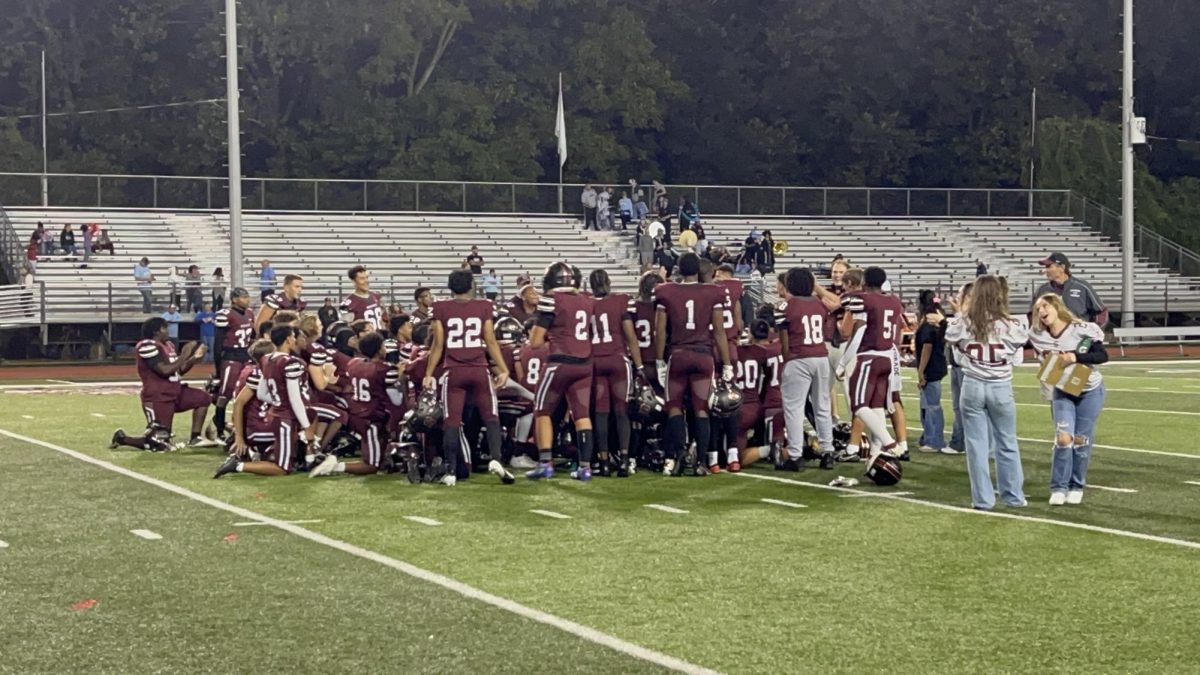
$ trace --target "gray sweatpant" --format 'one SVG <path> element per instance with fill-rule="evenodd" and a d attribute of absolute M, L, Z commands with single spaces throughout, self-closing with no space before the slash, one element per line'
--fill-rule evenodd
<path fill-rule="evenodd" d="M 788 441 L 788 454 L 791 459 L 801 458 L 803 447 L 805 411 L 806 402 L 811 401 L 814 411 L 817 436 L 822 452 L 833 452 L 831 401 L 831 372 L 828 357 L 815 357 L 789 360 L 784 365 L 781 381 L 781 388 Z"/>

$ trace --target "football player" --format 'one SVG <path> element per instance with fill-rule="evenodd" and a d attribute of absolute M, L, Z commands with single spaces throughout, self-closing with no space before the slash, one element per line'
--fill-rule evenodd
<path fill-rule="evenodd" d="M 322 343 L 319 320 L 314 314 L 306 314 L 297 321 L 300 330 L 298 352 L 300 359 L 306 363 L 307 375 L 302 382 L 302 394 L 310 416 L 316 424 L 316 443 L 308 447 L 305 458 L 306 465 L 311 465 L 321 453 L 321 448 L 327 448 L 349 420 L 344 388 L 339 381 L 337 367 L 332 358 L 333 353 Z"/>
<path fill-rule="evenodd" d="M 470 270 L 459 270 L 449 274 L 448 285 L 454 299 L 435 302 L 432 308 L 431 319 L 433 346 L 426 366 L 423 387 L 428 390 L 435 386 L 435 372 L 444 359 L 445 370 L 440 383 L 444 416 L 443 425 L 443 454 L 447 472 L 442 479 L 443 485 L 455 486 L 458 458 L 467 450 L 463 446 L 463 412 L 468 401 L 472 402 L 483 423 L 491 460 L 488 465 L 489 472 L 498 475 L 505 484 L 514 483 L 514 477 L 501 465 L 502 442 L 496 390 L 504 387 L 508 379 L 508 372 L 494 333 L 492 302 L 475 298 L 474 278 Z M 494 376 L 489 377 L 488 356 L 494 365 Z"/>
<path fill-rule="evenodd" d="M 839 379 L 845 377 L 849 366 L 849 386 L 851 411 L 872 436 L 872 455 L 881 450 L 897 455 L 903 452 L 889 432 L 885 418 L 885 408 L 889 414 L 893 408 L 891 389 L 893 365 L 892 356 L 902 323 L 903 308 L 896 297 L 880 292 L 887 275 L 880 267 L 869 267 L 864 272 L 864 291 L 860 293 L 846 293 L 843 297 L 843 306 L 846 312 L 842 325 L 843 334 L 850 334 L 850 339 L 837 372 Z M 858 454 L 857 436 L 852 432 L 851 444 L 847 447 L 847 454 Z"/>
<path fill-rule="evenodd" d="M 785 281 L 790 297 L 776 309 L 775 320 L 779 335 L 782 355 L 785 361 L 781 382 L 788 443 L 788 464 L 799 468 L 803 462 L 804 423 L 806 402 L 812 405 L 817 436 L 821 447 L 821 469 L 833 469 L 834 463 L 830 393 L 832 375 L 830 371 L 826 341 L 830 316 L 824 302 L 815 295 L 815 277 L 808 269 L 792 268 L 786 274 Z"/>
<path fill-rule="evenodd" d="M 550 353 L 548 344 L 543 343 L 540 347 L 535 348 L 528 344 L 521 345 L 514 350 L 514 370 L 517 380 L 527 391 L 536 392 L 545 373 Z M 531 403 L 516 419 L 513 429 L 513 438 L 517 448 L 510 466 L 520 469 L 535 469 L 538 465 L 529 459 L 531 452 L 536 450 L 536 442 L 533 436 L 534 409 Z M 531 318 L 528 323 L 527 331 L 532 332 L 535 320 Z"/>
<path fill-rule="evenodd" d="M 565 400 L 574 423 L 579 451 L 578 467 L 570 476 L 583 482 L 592 479 L 590 466 L 594 444 L 590 410 L 592 387 L 592 336 L 590 330 L 594 314 L 594 299 L 579 292 L 578 276 L 570 265 L 558 261 L 548 267 L 543 279 L 543 292 L 539 302 L 537 319 L 529 345 L 536 349 L 548 343 L 550 353 L 545 373 L 540 382 L 535 401 L 535 435 L 541 465 L 525 475 L 531 479 L 551 478 L 554 474 L 552 452 L 554 437 L 553 417 L 561 401 Z"/>
<path fill-rule="evenodd" d="M 536 312 L 539 296 L 537 288 L 527 281 L 510 300 L 505 304 L 504 308 L 507 314 L 523 324 L 528 320 L 533 317 Z"/>
<path fill-rule="evenodd" d="M 270 339 L 276 350 L 262 359 L 260 366 L 262 372 L 257 396 L 268 401 L 270 407 L 268 415 L 274 437 L 273 461 L 245 461 L 233 454 L 224 461 L 214 474 L 214 479 L 230 473 L 248 473 L 265 476 L 286 475 L 293 471 L 296 464 L 297 442 L 301 432 L 306 443 L 311 447 L 315 440 L 315 421 L 311 423 L 302 392 L 303 383 L 306 377 L 306 365 L 297 355 L 300 329 L 289 325 L 277 325 L 271 329 Z"/>
<path fill-rule="evenodd" d="M 243 458 L 249 457 L 252 448 L 260 453 L 270 447 L 274 440 L 273 430 L 268 417 L 270 406 L 268 402 L 258 398 L 257 391 L 261 382 L 261 373 L 258 363 L 275 349 L 269 338 L 261 338 L 253 343 L 249 350 L 250 361 L 242 371 L 235 388 L 237 393 L 233 400 L 233 441 L 230 454 Z"/>
<path fill-rule="evenodd" d="M 363 265 L 355 265 L 348 270 L 347 275 L 354 285 L 354 290 L 344 298 L 339 308 L 344 320 L 349 322 L 360 321 L 367 321 L 371 326 L 372 330 L 378 331 L 384 328 L 384 311 L 381 302 L 381 294 L 370 291 L 370 274 Z"/>
<path fill-rule="evenodd" d="M 170 342 L 168 324 L 161 316 L 145 320 L 141 328 L 142 340 L 136 344 L 137 371 L 141 384 L 140 400 L 147 422 L 146 433 L 140 438 L 128 437 L 123 429 L 115 430 L 109 448 L 124 446 L 157 451 L 166 451 L 171 449 L 166 440 L 155 435 L 156 429 L 161 429 L 169 436 L 172 429 L 174 413 L 192 411 L 192 425 L 189 443 L 193 447 L 203 445 L 201 435 L 208 406 L 211 402 L 211 396 L 203 390 L 189 387 L 181 382 L 181 376 L 203 360 L 206 349 L 203 344 L 187 343 L 177 357 L 174 345 Z"/>
<path fill-rule="evenodd" d="M 729 306 L 724 310 L 725 334 L 731 362 L 735 370 L 735 376 L 739 369 L 740 356 L 738 350 L 738 344 L 744 327 L 741 309 L 744 286 L 742 281 L 734 277 L 735 271 L 733 265 L 723 264 L 716 267 L 714 274 L 714 283 L 728 292 Z M 738 459 L 738 426 L 739 416 L 733 415 L 717 419 L 717 427 L 713 435 L 713 445 L 709 454 L 709 471 L 715 473 L 720 471 L 717 460 L 719 451 L 724 448 L 726 452 L 726 467 L 733 472 L 741 471 Z"/>
<path fill-rule="evenodd" d="M 677 475 L 682 469 L 686 428 L 683 407 L 686 397 L 690 392 L 691 408 L 695 414 L 695 431 L 693 435 L 698 452 L 708 452 L 711 442 L 708 402 L 711 394 L 715 369 L 713 356 L 714 342 L 722 364 L 722 379 L 732 381 L 734 374 L 725 337 L 724 310 L 729 306 L 727 292 L 716 285 L 699 283 L 700 259 L 695 253 L 685 253 L 677 262 L 682 282 L 659 284 L 655 289 L 656 316 L 655 337 L 656 363 L 659 380 L 666 383 L 668 416 L 664 436 L 668 457 L 663 473 Z M 698 458 L 695 469 L 698 476 L 709 472 Z"/>
<path fill-rule="evenodd" d="M 762 416 L 762 432 L 760 439 L 763 446 L 768 447 L 778 458 L 783 436 L 784 428 L 783 401 L 781 389 L 781 376 L 783 360 L 780 341 L 773 334 L 774 308 L 765 304 L 760 307 L 751 332 L 751 342 L 740 350 L 742 359 L 748 368 L 753 361 L 761 375 L 760 393 Z M 798 471 L 799 467 L 780 461 L 777 469 Z"/>
<path fill-rule="evenodd" d="M 422 322 L 426 321 L 430 318 L 434 299 L 431 289 L 424 287 L 418 287 L 414 292 L 414 299 L 415 305 L 412 314 L 413 320 L 417 322 Z"/>
<path fill-rule="evenodd" d="M 601 268 L 590 273 L 589 283 L 595 302 L 592 326 L 594 407 L 595 436 L 600 463 L 600 475 L 608 476 L 611 470 L 609 464 L 609 415 L 613 416 L 616 425 L 619 454 L 618 477 L 629 476 L 629 451 L 630 435 L 629 402 L 635 372 L 641 373 L 643 365 L 634 329 L 635 301 L 627 294 L 611 292 L 611 283 L 608 273 Z"/>
<path fill-rule="evenodd" d="M 387 437 L 388 410 L 385 403 L 389 401 L 397 406 L 402 402 L 400 394 L 395 388 L 398 378 L 397 368 L 386 362 L 383 348 L 384 338 L 382 334 L 375 332 L 364 335 L 359 342 L 360 357 L 351 358 L 337 352 L 333 358 L 337 361 L 345 360 L 344 364 L 339 364 L 351 386 L 347 400 L 350 426 L 361 439 L 361 462 L 340 462 L 334 454 L 328 456 L 310 470 L 309 477 L 343 473 L 358 475 L 369 475 L 378 472 L 382 465 Z"/>
<path fill-rule="evenodd" d="M 251 361 L 247 351 L 255 336 L 255 314 L 250 308 L 250 296 L 247 290 L 241 287 L 232 289 L 230 296 L 230 307 L 221 309 L 215 316 L 215 343 L 218 352 L 215 361 L 216 375 L 219 381 L 215 403 L 214 422 L 217 435 L 223 439 L 226 434 L 226 421 L 227 405 L 236 395 L 236 386 L 242 371 Z"/>
<path fill-rule="evenodd" d="M 844 352 L 845 342 L 838 327 L 844 313 L 840 303 L 841 297 L 845 291 L 844 280 L 845 273 L 849 270 L 849 263 L 843 258 L 839 257 L 834 260 L 830 267 L 831 283 L 825 290 L 829 292 L 829 301 L 824 302 L 830 313 L 826 328 L 829 356 L 831 417 L 836 423 L 838 419 L 838 399 L 837 394 L 838 382 L 836 378 L 832 376 Z"/>
<path fill-rule="evenodd" d="M 750 333 L 752 342 L 741 349 L 744 353 L 737 367 L 737 383 L 742 392 L 742 403 L 735 418 L 737 425 L 737 434 L 735 441 L 739 454 L 727 464 L 729 471 L 736 472 L 769 455 L 769 446 L 764 442 L 766 438 L 765 431 L 757 437 L 758 445 L 751 447 L 748 442 L 751 432 L 764 423 L 762 403 L 762 396 L 765 382 L 763 364 L 757 357 L 757 346 L 769 342 L 771 330 L 769 323 L 763 319 L 756 319 L 751 325 Z"/>
<path fill-rule="evenodd" d="M 268 321 L 273 321 L 275 326 L 283 323 L 278 319 L 274 318 L 279 311 L 286 310 L 297 313 L 302 312 L 308 304 L 301 299 L 303 288 L 303 280 L 299 275 L 290 274 L 285 276 L 282 293 L 267 296 L 255 319 L 255 326 L 260 336 L 263 334 L 262 323 Z"/>

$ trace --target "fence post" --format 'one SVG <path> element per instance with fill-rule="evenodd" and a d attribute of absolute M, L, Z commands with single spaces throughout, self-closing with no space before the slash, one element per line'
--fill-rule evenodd
<path fill-rule="evenodd" d="M 420 198 L 419 183 L 414 183 L 415 203 L 415 210 L 420 212 Z"/>
<path fill-rule="evenodd" d="M 992 190 L 988 189 L 986 192 L 986 215 L 991 218 L 992 215 Z M 1030 217 L 1032 217 L 1032 209 L 1030 212 Z M 1030 194 L 1032 195 L 1032 191 Z"/>
<path fill-rule="evenodd" d="M 828 188 L 822 188 L 823 207 L 822 208 L 822 216 L 828 216 Z"/>
<path fill-rule="evenodd" d="M 153 194 L 152 198 L 153 208 L 158 209 L 158 176 L 154 176 L 152 180 L 152 190 Z"/>
<path fill-rule="evenodd" d="M 516 186 L 515 182 L 510 184 L 511 196 L 511 203 L 512 213 L 517 213 L 516 204 Z"/>
<path fill-rule="evenodd" d="M 867 187 L 866 192 L 866 215 L 869 217 L 871 214 L 871 189 Z"/>
<path fill-rule="evenodd" d="M 314 211 L 319 211 L 319 183 L 316 179 L 313 182 Z"/>
<path fill-rule="evenodd" d="M 462 212 L 465 213 L 467 212 L 467 184 L 464 182 L 462 185 Z"/>
<path fill-rule="evenodd" d="M 911 217 L 911 187 L 906 190 L 906 216 Z"/>
<path fill-rule="evenodd" d="M 101 176 L 97 174 L 96 179 L 97 203 L 97 207 L 102 207 L 102 195 Z"/>
<path fill-rule="evenodd" d="M 212 191 L 211 187 L 212 181 L 206 178 L 205 182 L 206 186 L 206 208 L 210 210 L 212 209 Z"/>
<path fill-rule="evenodd" d="M 260 206 L 261 210 L 265 211 L 265 179 L 259 179 L 260 199 Z"/>
<path fill-rule="evenodd" d="M 787 214 L 786 187 L 781 188 L 781 215 L 786 216 Z"/>
<path fill-rule="evenodd" d="M 363 211 L 369 211 L 368 202 L 368 182 L 364 180 L 362 184 L 363 196 Z"/>
<path fill-rule="evenodd" d="M 946 216 L 950 218 L 952 208 L 951 205 L 951 192 L 948 188 L 946 191 Z"/>
<path fill-rule="evenodd" d="M 108 327 L 109 345 L 113 343 L 114 326 L 113 305 L 113 292 L 112 283 L 111 281 L 107 283 L 107 311 Z"/>
<path fill-rule="evenodd" d="M 48 327 L 46 313 L 45 282 L 40 280 L 38 283 L 40 290 L 40 307 L 41 339 L 42 347 L 46 346 L 48 342 Z"/>

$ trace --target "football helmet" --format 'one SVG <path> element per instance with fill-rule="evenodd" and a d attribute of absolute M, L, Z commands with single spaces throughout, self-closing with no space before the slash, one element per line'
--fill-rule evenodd
<path fill-rule="evenodd" d="M 637 388 L 635 395 L 636 408 L 639 418 L 645 421 L 653 421 L 659 419 L 665 410 L 665 400 L 648 384 L 643 384 Z"/>
<path fill-rule="evenodd" d="M 568 264 L 562 261 L 553 263 L 546 268 L 543 279 L 543 292 L 548 292 L 556 288 L 570 287 L 574 286 L 574 276 L 572 267 Z"/>
<path fill-rule="evenodd" d="M 710 411 L 714 417 L 728 417 L 736 414 L 742 403 L 743 397 L 741 391 L 728 382 L 720 379 L 714 386 L 709 402 Z"/>
<path fill-rule="evenodd" d="M 876 455 L 868 465 L 866 475 L 878 486 L 890 486 L 895 485 L 902 479 L 902 464 L 898 458 L 885 452 Z"/>
<path fill-rule="evenodd" d="M 523 343 L 525 340 L 525 334 L 524 329 L 520 322 L 514 318 L 506 315 L 497 320 L 494 327 L 494 332 L 499 343 L 509 345 Z"/>
<path fill-rule="evenodd" d="M 834 448 L 837 453 L 844 453 L 849 443 L 851 434 L 851 424 L 848 422 L 841 422 L 833 426 L 833 444 Z"/>
<path fill-rule="evenodd" d="M 426 389 L 420 394 L 415 411 L 414 420 L 420 427 L 426 430 L 435 429 L 439 427 L 444 416 L 444 411 L 436 391 L 432 389 Z"/>

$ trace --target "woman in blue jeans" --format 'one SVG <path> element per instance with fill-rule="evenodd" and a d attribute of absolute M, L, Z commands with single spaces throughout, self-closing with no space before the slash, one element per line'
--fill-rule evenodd
<path fill-rule="evenodd" d="M 1049 504 L 1053 506 L 1068 504 L 1078 504 L 1082 501 L 1096 424 L 1105 401 L 1106 392 L 1101 374 L 1095 366 L 1108 362 L 1108 355 L 1103 344 L 1104 334 L 1099 326 L 1078 319 L 1065 305 L 1059 295 L 1051 293 L 1039 298 L 1035 305 L 1036 322 L 1030 337 L 1035 350 L 1041 357 L 1057 353 L 1065 362 L 1083 364 L 1094 367 L 1081 395 L 1073 396 L 1054 388 L 1043 389 L 1043 396 L 1050 400 L 1056 431 L 1053 455 Z"/>
<path fill-rule="evenodd" d="M 1009 507 L 1023 507 L 1027 504 L 1023 491 L 1023 471 L 1016 434 L 1016 411 L 1012 385 L 1013 367 L 1021 363 L 1029 331 L 1025 321 L 1008 316 L 1006 291 L 998 278 L 985 275 L 977 280 L 971 295 L 959 314 L 948 322 L 945 339 L 955 349 L 955 356 L 963 370 L 960 406 L 962 415 L 973 508 L 990 511 L 995 505 L 995 495 L 989 471 L 989 450 L 994 438 L 995 446 L 996 476 L 1001 498 Z"/>

